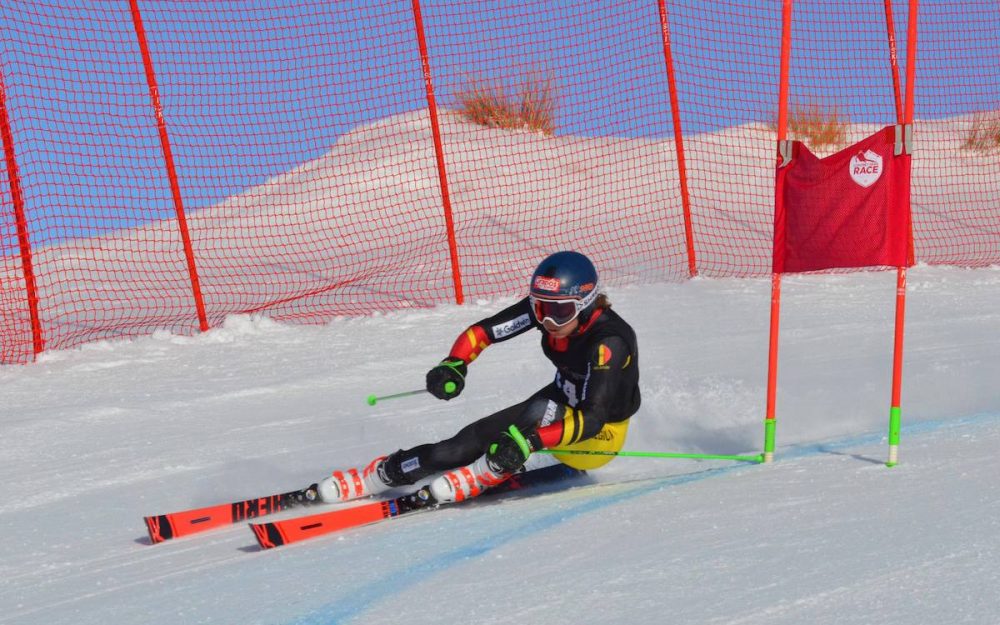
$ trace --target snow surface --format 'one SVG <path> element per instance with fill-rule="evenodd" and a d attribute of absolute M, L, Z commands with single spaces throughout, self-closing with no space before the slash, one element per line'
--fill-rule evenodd
<path fill-rule="evenodd" d="M 909 271 L 901 465 L 885 468 L 896 272 L 785 277 L 783 284 L 776 462 L 770 465 L 620 458 L 592 475 L 599 485 L 441 510 L 274 550 L 260 551 L 246 525 L 151 546 L 141 517 L 297 488 L 322 478 L 331 469 L 365 463 L 378 454 L 448 436 L 464 424 L 530 394 L 552 375 L 533 334 L 489 348 L 473 366 L 465 394 L 447 404 L 422 395 L 366 406 L 365 396 L 420 388 L 424 372 L 444 355 L 460 330 L 511 299 L 336 320 L 323 327 L 289 326 L 256 317 L 230 317 L 222 327 L 192 338 L 162 332 L 143 338 L 46 353 L 36 365 L 0 367 L 3 394 L 0 517 L 0 624 L 135 624 L 536 623 L 908 625 L 1000 622 L 1000 460 L 1000 267 L 972 270 L 920 266 Z M 634 325 L 640 338 L 643 406 L 634 418 L 627 450 L 744 454 L 762 450 L 770 280 L 696 279 L 685 283 L 612 289 L 615 308 Z"/>

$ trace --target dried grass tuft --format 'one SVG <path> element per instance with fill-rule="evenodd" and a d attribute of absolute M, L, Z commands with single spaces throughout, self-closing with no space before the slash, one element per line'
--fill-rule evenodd
<path fill-rule="evenodd" d="M 813 149 L 838 149 L 846 147 L 847 143 L 850 120 L 836 105 L 813 102 L 791 106 L 789 111 L 787 135 L 789 139 L 798 140 L 803 142 Z M 777 120 L 771 122 L 771 129 L 777 129 Z"/>
<path fill-rule="evenodd" d="M 555 131 L 555 90 L 551 79 L 528 78 L 512 94 L 499 83 L 479 80 L 470 80 L 456 95 L 459 114 L 469 121 L 487 127 L 509 129 L 527 129 L 550 137 Z"/>
<path fill-rule="evenodd" d="M 976 112 L 972 117 L 969 128 L 964 142 L 963 147 L 976 152 L 988 152 L 1000 147 L 1000 111 Z"/>

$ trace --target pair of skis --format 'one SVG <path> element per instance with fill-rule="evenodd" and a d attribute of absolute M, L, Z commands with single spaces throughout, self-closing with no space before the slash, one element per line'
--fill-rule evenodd
<path fill-rule="evenodd" d="M 365 502 L 359 505 L 276 521 L 249 524 L 261 548 L 267 549 L 381 521 L 417 511 L 435 508 L 439 505 L 426 486 L 411 493 L 392 499 Z M 305 489 L 224 504 L 165 514 L 145 517 L 146 526 L 151 540 L 154 544 L 234 524 L 295 507 L 321 504 L 317 492 L 317 485 L 313 484 Z M 559 482 L 585 473 L 560 464 L 515 474 L 499 485 L 484 492 L 483 497 L 520 489 Z"/>

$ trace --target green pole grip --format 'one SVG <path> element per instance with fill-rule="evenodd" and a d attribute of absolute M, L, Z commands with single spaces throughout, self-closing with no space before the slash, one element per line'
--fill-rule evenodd
<path fill-rule="evenodd" d="M 446 394 L 450 395 L 454 393 L 457 387 L 457 385 L 453 382 L 450 381 L 445 383 L 444 388 Z"/>
<path fill-rule="evenodd" d="M 901 419 L 901 407 L 891 407 L 890 412 L 889 443 L 891 445 L 898 445 L 900 441 Z"/>
<path fill-rule="evenodd" d="M 901 408 L 897 406 L 890 407 L 890 418 L 888 438 L 889 448 L 889 458 L 885 465 L 892 468 L 898 464 L 898 446 L 900 441 L 901 419 Z"/>
<path fill-rule="evenodd" d="M 765 419 L 765 432 L 764 451 L 768 454 L 773 454 L 775 447 L 776 419 Z"/>

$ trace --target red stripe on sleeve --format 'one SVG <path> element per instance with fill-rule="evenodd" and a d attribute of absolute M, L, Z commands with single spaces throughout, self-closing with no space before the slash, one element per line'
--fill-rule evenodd
<path fill-rule="evenodd" d="M 460 359 L 467 364 L 476 359 L 483 350 L 491 344 L 491 340 L 485 330 L 481 327 L 477 325 L 472 325 L 455 340 L 448 357 Z"/>

